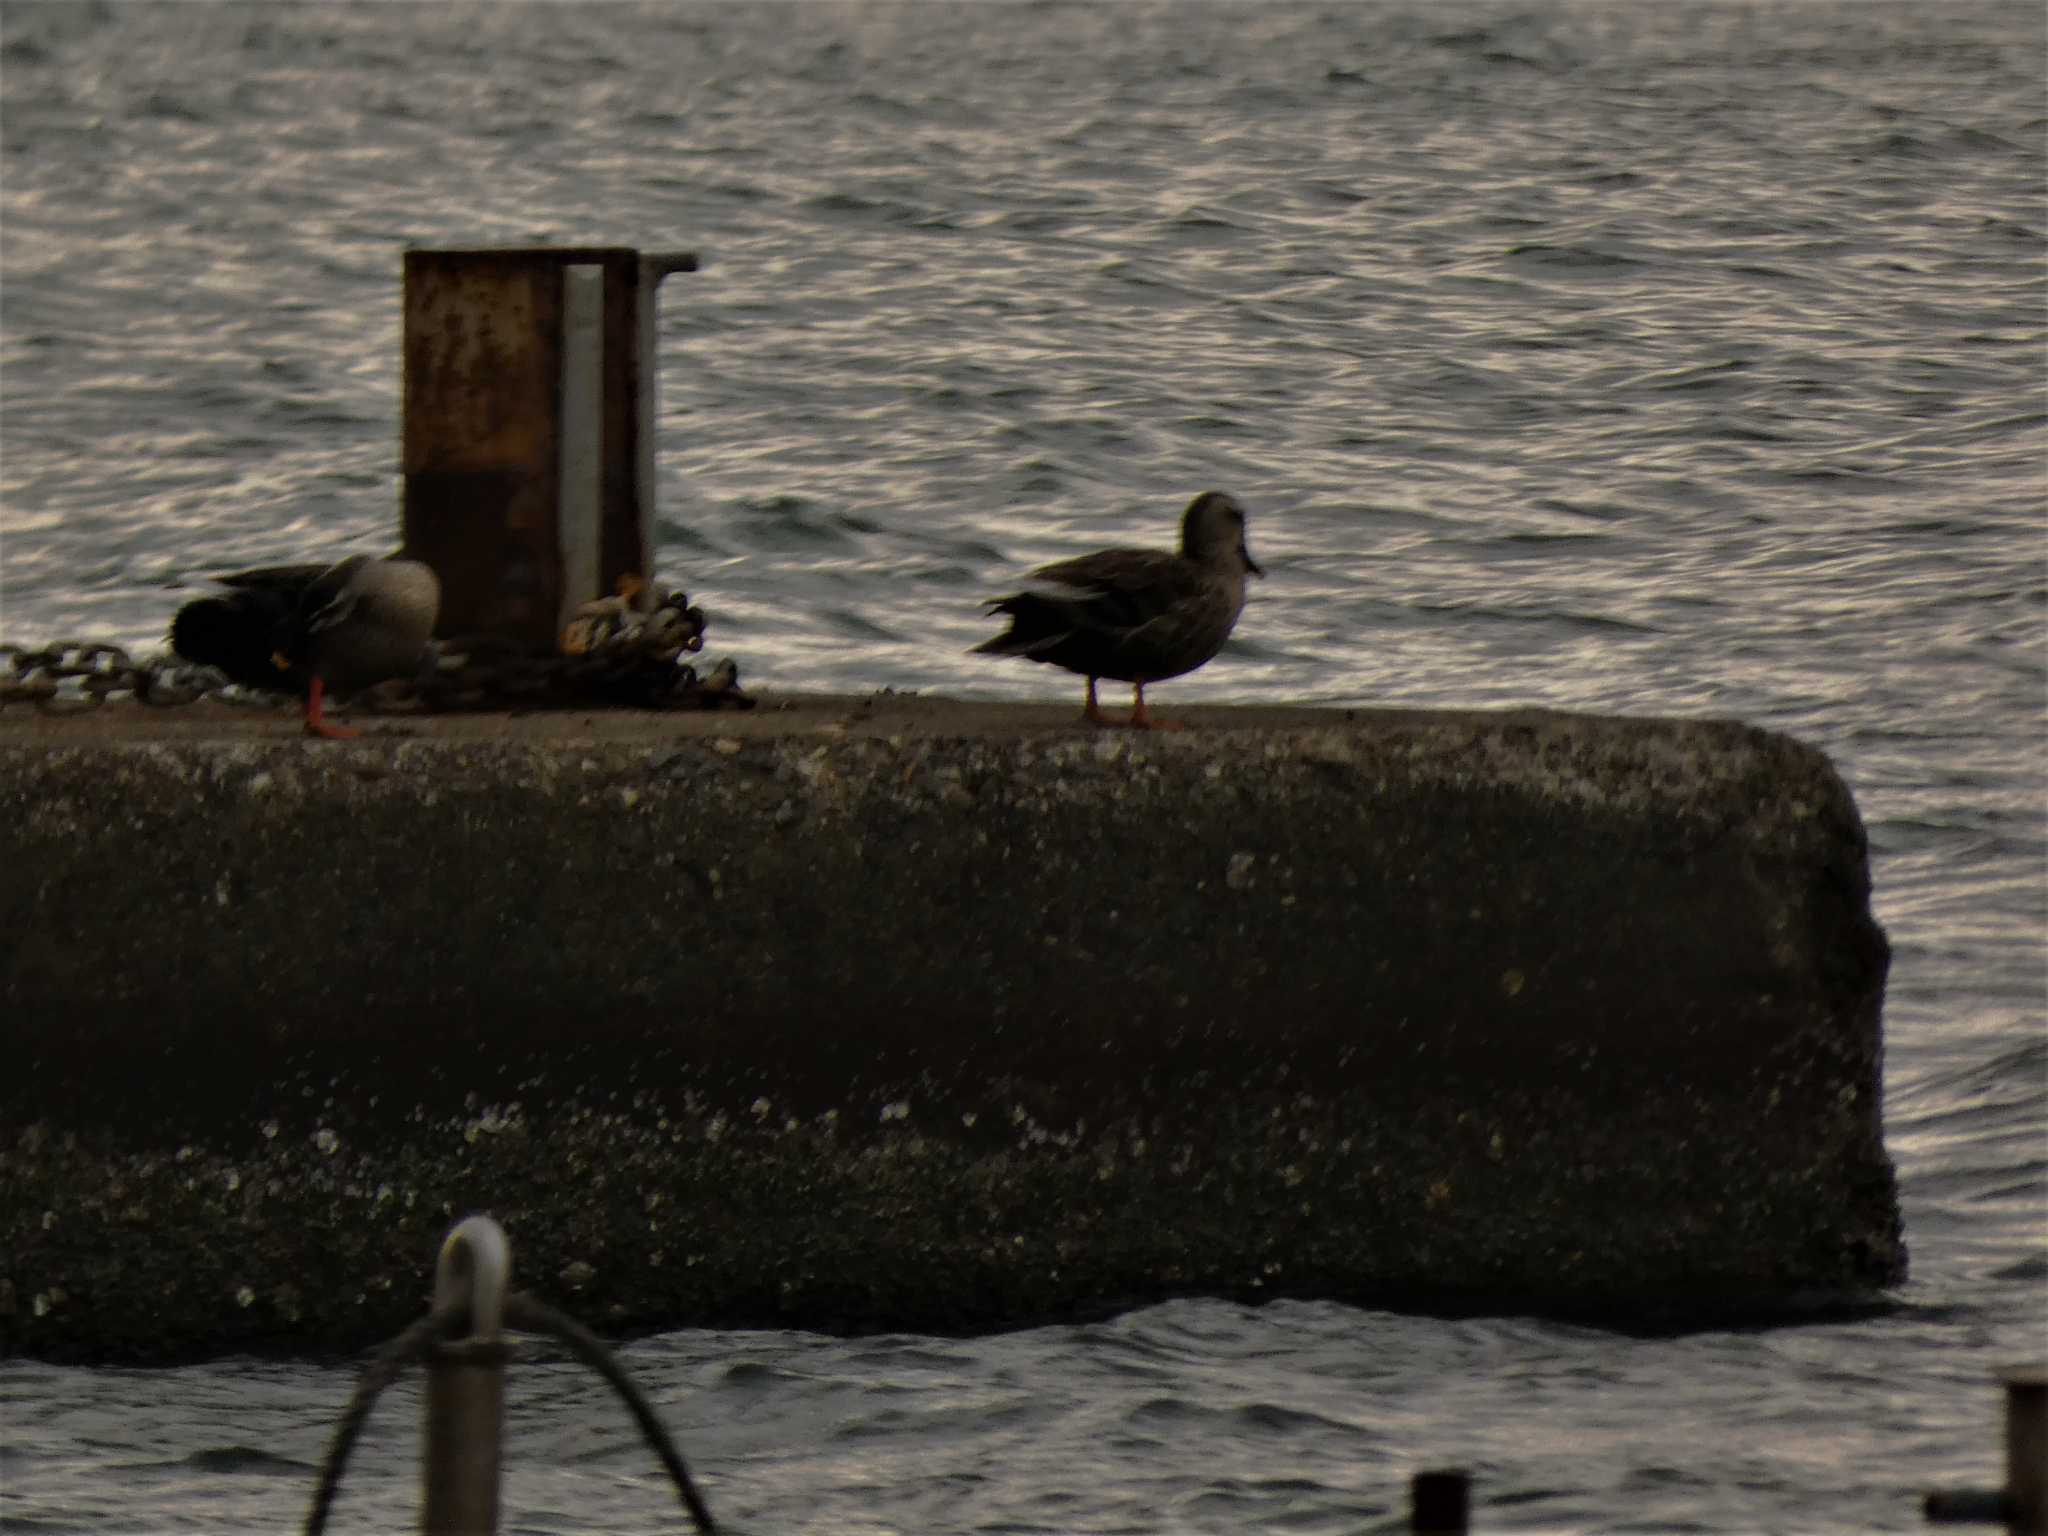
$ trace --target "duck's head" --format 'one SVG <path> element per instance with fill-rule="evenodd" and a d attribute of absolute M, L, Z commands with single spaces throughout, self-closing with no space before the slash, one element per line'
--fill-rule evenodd
<path fill-rule="evenodd" d="M 1184 513 L 1182 533 L 1182 553 L 1189 558 L 1208 564 L 1229 563 L 1235 558 L 1249 574 L 1263 576 L 1263 569 L 1250 557 L 1246 543 L 1246 516 L 1244 508 L 1233 496 L 1220 491 L 1207 491 L 1196 496 Z"/>

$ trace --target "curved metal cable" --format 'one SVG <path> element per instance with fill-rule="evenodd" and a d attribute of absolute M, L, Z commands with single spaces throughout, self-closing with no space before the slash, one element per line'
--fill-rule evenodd
<path fill-rule="evenodd" d="M 554 1338 L 610 1384 L 624 1402 L 647 1444 L 664 1466 L 696 1528 L 704 1536 L 716 1536 L 717 1527 L 673 1441 L 647 1398 L 600 1339 L 572 1318 L 527 1293 L 515 1292 L 506 1297 L 505 1326 Z M 455 1309 L 428 1312 L 380 1349 L 365 1368 L 334 1432 L 304 1529 L 304 1536 L 323 1536 L 349 1457 L 378 1396 L 411 1364 L 425 1362 L 438 1340 L 466 1327 L 467 1305 Z"/>
<path fill-rule="evenodd" d="M 304 1536 L 322 1536 L 350 1455 L 376 1399 L 384 1389 L 394 1383 L 407 1365 L 424 1360 L 451 1318 L 431 1312 L 402 1331 L 373 1357 L 365 1368 L 335 1430 L 322 1469 L 320 1481 L 304 1528 Z"/>
<path fill-rule="evenodd" d="M 680 1454 L 649 1401 L 598 1337 L 572 1318 L 525 1292 L 511 1294 L 506 1301 L 506 1326 L 547 1335 L 566 1345 L 580 1361 L 603 1377 L 622 1398 L 646 1442 L 668 1472 L 699 1533 L 715 1536 L 716 1524 L 693 1483 Z"/>

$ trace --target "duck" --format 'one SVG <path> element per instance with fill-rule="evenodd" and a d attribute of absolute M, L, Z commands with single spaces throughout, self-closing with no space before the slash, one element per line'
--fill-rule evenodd
<path fill-rule="evenodd" d="M 352 738 L 360 733 L 327 720 L 322 709 L 325 692 L 350 693 L 390 679 L 417 675 L 428 657 L 439 607 L 440 582 L 431 568 L 417 560 L 356 554 L 331 565 L 310 564 L 259 568 L 215 578 L 228 591 L 185 603 L 173 617 L 171 650 L 187 661 L 216 668 L 237 684 L 258 689 L 305 692 L 304 724 L 307 734 L 329 738 Z"/>
<path fill-rule="evenodd" d="M 1098 679 L 1132 683 L 1135 701 L 1127 724 L 1134 728 L 1179 728 L 1147 712 L 1145 686 L 1190 673 L 1214 657 L 1232 632 L 1245 604 L 1247 575 L 1264 576 L 1246 547 L 1246 510 L 1233 495 L 1211 489 L 1196 495 L 1183 512 L 1179 552 L 1113 547 L 1033 570 L 1027 589 L 988 602 L 986 613 L 1006 615 L 1010 626 L 1002 633 L 969 649 L 971 653 L 1006 655 L 1056 665 L 1087 678 L 1083 719 L 1094 725 L 1124 724 L 1103 714 L 1097 699 Z"/>

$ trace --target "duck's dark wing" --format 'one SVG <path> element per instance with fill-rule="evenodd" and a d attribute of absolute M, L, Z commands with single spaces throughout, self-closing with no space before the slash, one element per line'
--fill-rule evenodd
<path fill-rule="evenodd" d="M 1112 549 L 1045 566 L 1032 573 L 1033 592 L 1057 604 L 1086 629 L 1121 632 L 1136 631 L 1199 598 L 1204 583 L 1201 569 L 1179 556 L 1155 551 Z"/>
<path fill-rule="evenodd" d="M 1173 676 L 1206 656 L 1184 661 L 1181 631 L 1188 613 L 1204 606 L 1204 572 L 1181 557 L 1154 551 L 1109 550 L 1046 566 L 1034 572 L 1029 588 L 991 603 L 988 611 L 1009 616 L 1009 630 L 973 649 L 983 652 L 1024 656 L 1090 675 L 1123 679 Z"/>
<path fill-rule="evenodd" d="M 304 635 L 311 636 L 343 624 L 356 614 L 365 599 L 365 589 L 359 578 L 369 562 L 368 557 L 357 555 L 348 558 L 321 572 L 300 596 L 295 623 Z"/>
<path fill-rule="evenodd" d="M 223 586 L 242 591 L 263 591 L 288 596 L 294 602 L 331 570 L 327 564 L 304 564 L 258 568 L 212 578 Z"/>
<path fill-rule="evenodd" d="M 286 604 L 284 617 L 292 619 L 293 634 L 286 637 L 287 643 L 341 623 L 354 612 L 363 595 L 356 579 L 368 559 L 358 554 L 331 565 L 312 564 L 258 568 L 217 578 L 221 584 L 242 593 L 260 592 L 274 596 Z"/>

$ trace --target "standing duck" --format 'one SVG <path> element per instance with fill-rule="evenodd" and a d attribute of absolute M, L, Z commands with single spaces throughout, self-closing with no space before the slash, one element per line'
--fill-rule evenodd
<path fill-rule="evenodd" d="M 1231 496 L 1217 490 L 1197 495 L 1183 513 L 1180 552 L 1114 548 L 1051 564 L 1032 572 L 1033 587 L 988 603 L 988 612 L 1008 615 L 1010 628 L 971 651 L 1016 656 L 1057 665 L 1088 679 L 1084 719 L 1099 726 L 1119 723 L 1101 714 L 1095 685 L 1102 677 L 1134 685 L 1134 707 L 1128 724 L 1138 728 L 1169 724 L 1147 715 L 1145 684 L 1173 678 L 1198 668 L 1214 656 L 1231 633 L 1245 602 L 1245 574 L 1264 575 L 1245 547 L 1245 509 Z"/>
<path fill-rule="evenodd" d="M 417 561 L 356 555 L 331 566 L 307 565 L 261 568 L 219 578 L 227 593 L 188 602 L 176 613 L 171 630 L 171 649 L 188 661 L 217 668 L 237 683 L 251 688 L 305 690 L 305 729 L 310 734 L 343 739 L 359 733 L 325 720 L 322 709 L 325 691 L 350 692 L 418 672 L 427 652 L 438 613 L 439 583 L 431 568 Z"/>

